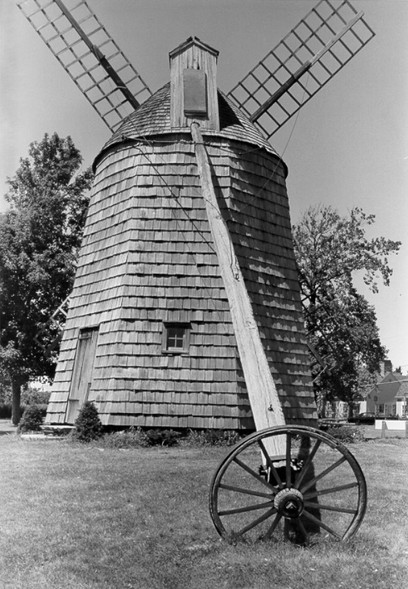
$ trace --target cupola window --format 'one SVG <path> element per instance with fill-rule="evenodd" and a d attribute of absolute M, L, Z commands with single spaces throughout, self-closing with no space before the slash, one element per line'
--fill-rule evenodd
<path fill-rule="evenodd" d="M 184 115 L 192 117 L 206 117 L 208 112 L 207 105 L 207 80 L 206 74 L 202 70 L 190 68 L 185 68 L 183 74 L 184 104 Z"/>

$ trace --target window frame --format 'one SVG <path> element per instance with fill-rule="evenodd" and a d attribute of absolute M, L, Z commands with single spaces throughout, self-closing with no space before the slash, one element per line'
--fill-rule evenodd
<path fill-rule="evenodd" d="M 162 353 L 169 355 L 186 355 L 189 353 L 190 341 L 191 324 L 187 322 L 168 321 L 163 323 L 162 341 Z M 182 346 L 176 347 L 169 346 L 169 337 L 172 337 L 170 333 L 171 329 L 183 329 L 182 342 Z M 177 337 L 176 333 L 174 337 Z"/>
<path fill-rule="evenodd" d="M 199 69 L 191 68 L 185 68 L 183 71 L 183 106 L 184 116 L 188 117 L 208 119 L 208 105 L 207 76 L 205 72 Z"/>
<path fill-rule="evenodd" d="M 383 403 L 378 403 L 376 406 L 376 413 L 381 416 L 385 414 L 385 404 Z"/>

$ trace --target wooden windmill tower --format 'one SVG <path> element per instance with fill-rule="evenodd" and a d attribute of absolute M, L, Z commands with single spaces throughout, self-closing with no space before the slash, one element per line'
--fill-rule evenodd
<path fill-rule="evenodd" d="M 94 400 L 104 425 L 129 426 L 252 429 L 287 421 L 307 423 L 316 418 L 294 256 L 285 180 L 288 169 L 267 140 L 374 36 L 369 26 L 346 0 L 335 9 L 329 0 L 320 3 L 226 96 L 217 88 L 217 51 L 193 36 L 170 53 L 170 81 L 152 95 L 143 80 L 124 56 L 83 0 L 28 0 L 18 5 L 113 133 L 94 161 L 95 180 L 51 398 L 47 415 L 48 424 L 73 423 L 84 400 Z"/>

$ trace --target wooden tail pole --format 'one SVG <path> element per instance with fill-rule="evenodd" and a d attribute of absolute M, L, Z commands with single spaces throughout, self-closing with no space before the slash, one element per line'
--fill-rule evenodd
<path fill-rule="evenodd" d="M 235 253 L 233 243 L 219 207 L 212 180 L 208 157 L 198 123 L 192 122 L 191 127 L 202 191 L 208 219 L 225 289 L 227 294 L 237 345 L 256 428 L 258 431 L 264 428 L 286 424 L 275 384 L 273 380 L 253 312 L 251 303 Z M 266 448 L 272 457 L 285 456 L 285 447 L 279 436 L 271 448 Z"/>

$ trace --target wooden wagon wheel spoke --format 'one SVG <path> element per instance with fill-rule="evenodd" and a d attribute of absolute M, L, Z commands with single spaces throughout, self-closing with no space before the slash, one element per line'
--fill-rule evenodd
<path fill-rule="evenodd" d="M 321 510 L 335 511 L 341 513 L 347 513 L 355 515 L 356 511 L 355 509 L 344 508 L 333 506 L 325 505 L 315 502 L 308 501 L 304 501 L 304 506 L 307 507 L 316 507 Z"/>
<path fill-rule="evenodd" d="M 226 515 L 231 515 L 240 513 L 244 513 L 257 510 L 269 508 L 273 507 L 274 503 L 270 501 L 260 504 L 255 504 L 244 507 L 232 509 L 227 510 L 219 511 L 219 516 Z"/>
<path fill-rule="evenodd" d="M 218 488 L 233 491 L 239 493 L 256 496 L 265 498 L 269 498 L 271 497 L 271 493 L 268 494 L 243 488 L 230 485 L 222 484 L 220 484 Z"/>
<path fill-rule="evenodd" d="M 256 472 L 247 465 L 235 457 L 233 461 L 241 467 L 241 468 L 247 472 L 257 480 L 267 487 L 273 491 L 273 487 L 261 476 L 256 473 L 258 472 Z"/>
<path fill-rule="evenodd" d="M 271 509 L 263 515 L 246 526 L 236 533 L 237 536 L 241 536 L 269 518 L 275 513 L 277 513 L 276 509 L 274 507 Z"/>
<path fill-rule="evenodd" d="M 291 466 L 291 445 L 292 439 L 290 434 L 287 434 L 286 439 L 286 486 L 289 487 L 292 485 L 292 471 L 293 473 Z"/>
<path fill-rule="evenodd" d="M 318 475 L 311 480 L 303 487 L 301 487 L 301 491 L 304 493 L 310 488 L 316 484 L 321 479 L 326 476 L 336 468 L 340 466 L 342 463 L 346 461 L 346 457 L 342 456 L 340 459 L 333 464 Z"/>
<path fill-rule="evenodd" d="M 334 538 L 344 540 L 348 539 L 357 531 L 365 514 L 367 493 L 363 473 L 354 457 L 345 446 L 323 432 L 304 426 L 289 426 L 275 427 L 252 434 L 235 446 L 220 464 L 213 477 L 210 493 L 210 513 L 218 533 L 226 539 L 244 537 L 252 540 L 278 538 L 287 539 L 304 544 L 315 535 L 324 531 Z M 330 496 L 330 502 L 321 504 L 318 499 L 325 495 Z M 276 455 L 269 456 L 268 449 L 279 449 Z M 265 500 L 256 504 L 250 497 L 256 497 Z M 263 510 L 261 516 L 255 514 Z"/>
<path fill-rule="evenodd" d="M 262 441 L 263 440 L 257 440 L 257 442 L 266 461 L 266 463 L 269 469 L 279 488 L 283 488 L 284 484 L 281 479 L 278 472 L 275 467 L 266 450 L 265 446 Z"/>
<path fill-rule="evenodd" d="M 328 532 L 335 537 L 335 538 L 340 539 L 342 538 L 341 534 L 340 534 L 323 522 L 314 516 L 309 512 L 305 509 L 302 515 L 310 521 L 312 522 L 321 528 L 325 529 Z"/>
<path fill-rule="evenodd" d="M 283 516 L 279 513 L 277 513 L 276 516 L 271 525 L 262 539 L 266 540 L 271 538 L 275 531 Z"/>
<path fill-rule="evenodd" d="M 298 490 L 300 486 L 309 468 L 312 463 L 314 457 L 322 442 L 322 440 L 318 439 L 315 444 L 313 448 L 307 458 L 302 469 L 301 470 L 299 474 L 296 478 L 294 486 Z"/>
<path fill-rule="evenodd" d="M 299 528 L 302 535 L 305 540 L 307 540 L 309 535 L 309 532 L 307 531 L 305 526 L 301 518 L 299 518 L 298 523 Z"/>
<path fill-rule="evenodd" d="M 304 493 L 303 495 L 305 500 L 310 499 L 314 497 L 321 496 L 327 494 L 335 493 L 354 488 L 358 487 L 358 481 L 344 485 L 341 485 L 337 487 L 325 489 L 309 493 Z"/>

